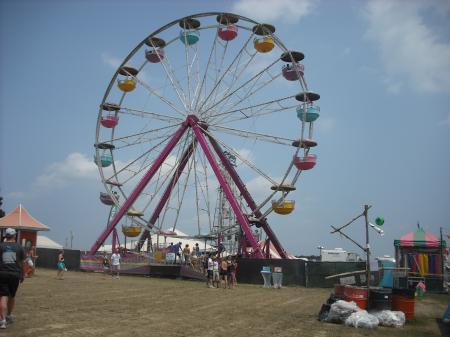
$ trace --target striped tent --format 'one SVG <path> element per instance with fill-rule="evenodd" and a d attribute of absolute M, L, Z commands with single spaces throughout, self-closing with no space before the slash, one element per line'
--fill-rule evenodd
<path fill-rule="evenodd" d="M 421 246 L 426 247 L 440 247 L 440 240 L 430 232 L 426 232 L 422 227 L 418 227 L 416 231 L 408 233 L 400 238 L 400 240 L 396 240 L 396 245 L 403 247 L 417 247 Z"/>

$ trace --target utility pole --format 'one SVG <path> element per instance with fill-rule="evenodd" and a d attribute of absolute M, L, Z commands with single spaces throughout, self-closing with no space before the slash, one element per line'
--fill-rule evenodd
<path fill-rule="evenodd" d="M 73 239 L 74 238 L 73 233 L 74 232 L 70 231 L 70 249 L 72 249 Z"/>
<path fill-rule="evenodd" d="M 366 249 L 365 247 L 366 255 L 366 278 L 368 293 L 368 299 L 369 301 L 371 272 L 370 265 L 370 253 L 369 232 L 369 226 L 368 213 L 369 207 L 368 205 L 364 205 L 364 213 L 366 229 Z"/>

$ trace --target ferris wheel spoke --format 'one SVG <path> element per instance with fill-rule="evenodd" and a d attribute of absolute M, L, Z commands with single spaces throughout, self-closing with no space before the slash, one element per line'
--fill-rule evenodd
<path fill-rule="evenodd" d="M 179 100 L 183 106 L 185 110 L 187 110 L 186 101 L 186 96 L 179 81 L 176 77 L 175 72 L 172 67 L 168 57 L 166 56 L 161 60 L 161 64 L 172 87 L 176 93 L 178 97 Z"/>
<path fill-rule="evenodd" d="M 264 82 L 253 90 L 253 88 L 256 84 L 258 82 L 254 82 L 252 86 L 250 87 L 248 91 L 243 97 L 239 97 L 239 101 L 234 103 L 230 103 L 233 104 L 226 109 L 233 109 L 244 101 L 247 100 L 256 93 L 258 92 L 270 84 L 275 80 L 281 76 L 281 74 L 279 74 L 275 76 L 270 75 L 270 79 L 265 82 Z M 219 109 L 221 110 L 225 109 L 225 107 L 226 101 L 225 104 Z"/>
<path fill-rule="evenodd" d="M 158 129 L 155 129 L 154 132 L 142 132 L 137 134 L 131 135 L 115 138 L 110 139 L 107 143 L 111 144 L 114 142 L 118 142 L 124 144 L 119 146 L 115 146 L 115 151 L 128 147 L 137 145 L 145 143 L 151 144 L 151 143 L 160 139 L 166 140 L 173 133 L 171 132 L 175 126 L 171 126 L 162 128 Z M 161 131 L 166 131 L 161 134 L 152 135 L 152 133 L 160 132 Z M 145 138 L 144 136 L 149 136 Z"/>
<path fill-rule="evenodd" d="M 178 123 L 180 123 L 184 121 L 184 119 L 176 117 L 165 115 L 158 113 L 136 109 L 131 108 L 121 107 L 121 110 L 118 112 L 125 115 L 132 115 L 138 117 L 145 117 L 155 119 L 162 121 Z"/>
<path fill-rule="evenodd" d="M 173 89 L 176 93 L 180 102 L 183 106 L 186 111 L 188 110 L 186 95 L 185 94 L 182 86 L 177 78 L 175 73 L 174 68 L 170 63 L 168 55 L 164 55 L 162 58 L 159 54 L 157 54 L 160 62 L 169 81 Z M 179 40 L 175 38 L 171 40 L 165 45 L 167 46 L 177 40 Z M 157 47 L 152 43 L 153 48 Z"/>
<path fill-rule="evenodd" d="M 198 109 L 198 110 L 201 114 L 203 106 L 207 103 L 209 99 L 215 91 L 234 64 L 240 57 L 246 48 L 248 44 L 251 40 L 253 36 L 253 34 L 251 34 L 247 40 L 244 45 L 240 50 L 228 67 L 219 79 L 214 85 L 213 87 Z"/>
<path fill-rule="evenodd" d="M 286 110 L 290 110 L 294 109 L 299 105 L 297 104 L 288 106 L 283 106 L 276 108 L 268 109 L 264 107 L 259 109 L 255 112 L 246 116 L 243 116 L 234 118 L 230 118 L 231 115 L 225 116 L 218 120 L 213 124 L 211 125 L 214 126 L 218 124 L 218 123 L 223 124 L 230 124 L 238 121 L 245 120 L 253 118 L 257 118 L 263 116 L 269 115 Z"/>
<path fill-rule="evenodd" d="M 270 64 L 251 78 L 245 82 L 237 88 L 230 92 L 233 86 L 237 82 L 239 78 L 244 72 L 245 71 L 241 71 L 238 76 L 233 78 L 232 83 L 232 85 L 228 87 L 224 93 L 222 98 L 216 102 L 206 110 L 203 112 L 205 113 L 219 105 L 220 103 L 224 102 L 224 104 L 237 92 L 253 82 L 254 83 L 253 85 L 257 83 L 257 82 L 262 76 L 268 70 L 280 60 L 276 59 L 275 61 Z M 252 60 L 253 58 L 249 59 Z"/>
<path fill-rule="evenodd" d="M 190 177 L 191 171 L 193 153 L 195 152 L 196 145 L 196 141 L 191 134 L 188 138 L 187 136 L 186 139 L 189 139 L 189 150 L 191 154 L 188 159 L 190 159 L 183 165 L 186 165 L 187 163 L 188 169 L 184 183 L 184 185 L 182 182 L 175 184 L 176 190 L 176 194 L 174 193 L 169 195 L 169 198 L 166 203 L 164 217 L 167 213 L 169 209 L 175 210 L 175 218 L 173 224 L 173 230 L 175 230 L 178 222 L 179 216 L 183 206 L 183 202 L 186 198 L 185 199 L 185 195 Z M 176 195 L 177 199 L 176 205 L 174 207 L 169 205 L 170 201 L 174 199 L 174 195 Z M 181 195 L 180 192 L 181 187 L 182 188 Z M 181 181 L 181 179 L 178 180 Z"/>
<path fill-rule="evenodd" d="M 211 227 L 212 222 L 211 215 L 211 211 L 210 198 L 208 184 L 208 169 L 207 160 L 205 156 L 203 155 L 201 156 L 200 157 L 200 161 L 202 165 L 203 169 L 203 173 L 205 178 L 206 192 L 206 197 L 205 195 L 206 201 L 207 210 L 208 216 L 208 222 L 210 227 L 209 230 L 211 231 L 212 228 Z"/>
<path fill-rule="evenodd" d="M 113 179 L 114 177 L 116 181 L 120 181 L 119 180 L 118 178 L 120 173 L 122 173 L 127 170 L 133 165 L 140 160 L 146 156 L 150 153 L 154 151 L 159 147 L 163 145 L 172 135 L 173 134 L 169 135 L 163 140 L 139 156 L 138 157 L 127 164 L 119 170 L 116 169 L 118 168 L 114 168 L 115 174 L 106 179 L 106 181 L 114 181 Z M 120 182 L 123 184 L 126 182 Z M 114 162 L 113 165 L 115 165 Z"/>
<path fill-rule="evenodd" d="M 187 89 L 186 106 L 187 106 L 186 110 L 189 111 L 191 110 L 190 104 L 191 100 L 191 78 L 190 73 L 189 50 L 190 46 L 187 42 L 187 36 L 186 34 L 184 35 L 185 41 L 185 64 L 187 80 Z"/>
<path fill-rule="evenodd" d="M 217 120 L 218 117 L 232 114 L 236 113 L 240 113 L 246 117 L 247 118 L 251 117 L 252 111 L 247 111 L 256 108 L 265 108 L 269 106 L 274 104 L 278 104 L 283 101 L 294 98 L 295 96 L 296 95 L 289 96 L 273 100 L 268 101 L 261 103 L 248 106 L 219 113 L 218 113 L 213 116 L 215 117 L 211 119 L 211 124 L 213 124 L 214 125 Z"/>
<path fill-rule="evenodd" d="M 198 186 L 200 190 L 200 194 L 205 205 L 205 208 L 199 208 L 199 211 L 203 211 L 207 213 L 209 223 L 211 224 L 211 213 L 209 195 L 208 172 L 207 168 L 206 159 L 202 152 L 198 151 L 198 155 L 196 161 L 197 170 L 196 168 L 198 180 Z M 200 225 L 198 234 L 201 235 L 200 229 Z M 198 178 L 202 175 L 202 181 Z M 201 169 L 197 168 L 201 166 Z"/>
<path fill-rule="evenodd" d="M 133 78 L 136 81 L 143 87 L 151 94 L 155 95 L 157 97 L 174 111 L 176 112 L 183 117 L 187 116 L 186 115 L 183 111 L 176 107 L 174 103 L 173 103 L 163 96 L 157 90 L 153 88 L 142 79 L 135 76 L 134 76 L 128 72 L 127 72 L 129 76 Z"/>
<path fill-rule="evenodd" d="M 286 137 L 277 136 L 249 131 L 245 130 L 241 130 L 217 125 L 213 125 L 215 126 L 209 128 L 214 129 L 215 130 L 239 136 L 239 137 L 248 138 L 274 143 L 276 144 L 292 146 L 294 139 L 284 138 Z"/>
<path fill-rule="evenodd" d="M 171 202 L 173 202 L 174 196 L 179 192 L 174 192 L 175 187 L 178 187 L 178 181 L 183 170 L 193 150 L 189 149 L 187 144 L 190 143 L 189 147 L 195 146 L 195 143 L 192 138 L 187 134 L 183 143 L 178 149 L 177 158 L 176 162 L 173 166 L 171 174 L 170 173 L 171 179 L 168 183 L 164 195 L 159 198 L 164 198 L 166 199 L 161 199 L 158 205 L 156 206 L 155 211 L 159 213 L 163 208 L 161 219 L 161 223 L 165 224 L 164 223 L 167 215 L 170 209 L 174 209 L 177 210 L 177 219 L 181 206 L 178 202 L 178 209 L 176 206 L 175 208 L 171 206 Z M 176 224 L 176 220 L 173 225 L 173 230 L 175 230 Z"/>
<path fill-rule="evenodd" d="M 220 54 L 219 62 L 217 62 L 217 48 L 216 50 L 215 61 L 216 59 L 215 66 L 215 72 L 214 85 L 218 84 L 222 84 L 219 81 L 220 76 L 223 68 L 226 54 L 228 50 L 228 41 L 224 44 L 220 42 L 218 43 L 223 47 L 223 51 Z M 215 101 L 217 97 L 218 93 L 218 90 L 215 90 L 214 95 L 210 100 Z M 241 59 L 241 56 L 239 56 L 237 64 L 239 64 Z"/>
<path fill-rule="evenodd" d="M 210 66 L 212 58 L 213 52 L 214 52 L 216 48 L 216 44 L 218 39 L 218 35 L 216 33 L 214 39 L 214 40 L 210 50 L 209 57 L 207 63 L 201 82 L 199 89 L 198 87 L 198 93 L 196 88 L 197 93 L 194 98 L 195 100 L 195 104 L 193 110 L 196 111 L 199 102 L 203 87 L 204 87 L 207 76 Z"/>
<path fill-rule="evenodd" d="M 198 191 L 200 183 L 199 181 L 197 167 L 197 162 L 195 154 L 193 159 L 194 165 L 193 164 L 194 169 L 194 173 L 195 193 L 196 212 L 197 222 L 198 234 L 200 234 L 200 214 L 199 197 L 199 193 Z"/>
<path fill-rule="evenodd" d="M 203 111 L 203 115 L 207 115 L 207 112 L 211 110 L 211 105 L 216 107 L 217 98 L 225 96 L 231 91 L 235 84 L 238 83 L 239 78 L 245 73 L 250 64 L 258 53 L 256 51 L 251 53 L 247 51 L 247 47 L 245 47 L 244 50 L 249 57 L 246 62 L 241 65 L 241 60 L 244 53 L 241 53 L 237 62 L 234 67 L 234 71 L 229 71 L 230 76 L 231 78 L 225 86 L 225 90 L 221 94 L 217 89 L 215 94 L 214 99 L 211 100 L 211 104 L 207 106 L 205 110 Z M 225 76 L 222 81 L 225 82 Z"/>
<path fill-rule="evenodd" d="M 215 136 L 210 133 L 209 131 L 202 129 L 205 134 L 206 134 L 236 157 L 259 175 L 264 178 L 273 185 L 277 185 L 276 181 L 257 167 L 247 159 L 242 157 L 238 152 L 224 142 L 219 139 Z"/>

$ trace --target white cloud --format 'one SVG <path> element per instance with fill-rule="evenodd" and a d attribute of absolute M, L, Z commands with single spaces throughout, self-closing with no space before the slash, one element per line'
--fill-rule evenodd
<path fill-rule="evenodd" d="M 281 19 L 285 22 L 290 23 L 295 23 L 300 22 L 301 18 L 311 13 L 316 6 L 317 0 L 266 0 L 262 1 L 258 0 L 240 0 L 233 4 L 232 10 L 236 13 L 242 15 L 260 22 L 265 22 L 269 23 Z"/>
<path fill-rule="evenodd" d="M 254 155 L 250 149 L 242 148 L 241 149 L 237 149 L 235 150 L 241 159 L 251 162 L 254 162 L 255 158 Z M 237 165 L 241 165 L 242 163 L 242 161 L 238 159 L 237 160 Z"/>
<path fill-rule="evenodd" d="M 54 163 L 47 167 L 44 173 L 37 177 L 37 178 L 33 185 L 36 188 L 58 188 L 66 186 L 75 180 L 98 179 L 98 170 L 96 165 L 93 160 L 80 153 L 75 152 L 68 155 L 64 161 Z"/>
<path fill-rule="evenodd" d="M 271 188 L 272 184 L 265 178 L 261 176 L 256 176 L 250 180 L 245 183 L 246 186 L 249 191 L 254 199 L 258 201 L 263 201 L 261 200 L 265 198 L 272 192 L 270 188 Z"/>
<path fill-rule="evenodd" d="M 119 67 L 122 62 L 119 58 L 112 56 L 109 54 L 105 52 L 101 54 L 102 61 L 106 64 L 115 69 L 116 69 Z"/>
<path fill-rule="evenodd" d="M 367 37 L 376 43 L 379 49 L 384 68 L 385 76 L 384 81 L 389 92 L 398 93 L 402 88 L 406 84 L 417 92 L 445 92 L 450 90 L 450 44 L 440 41 L 438 35 L 424 20 L 423 12 L 431 8 L 435 10 L 441 6 L 440 2 L 424 1 L 411 1 L 371 0 L 365 8 L 365 16 L 369 23 Z"/>

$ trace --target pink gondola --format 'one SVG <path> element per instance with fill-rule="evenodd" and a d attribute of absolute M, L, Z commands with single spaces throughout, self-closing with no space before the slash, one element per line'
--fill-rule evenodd
<path fill-rule="evenodd" d="M 289 64 L 284 65 L 282 69 L 282 73 L 284 78 L 290 81 L 294 81 L 299 79 L 300 77 L 304 75 L 304 67 L 302 64 L 298 63 L 294 63 L 293 65 Z"/>
<path fill-rule="evenodd" d="M 110 195 L 108 193 L 100 192 L 100 200 L 103 204 L 108 205 L 114 205 L 114 201 Z"/>
<path fill-rule="evenodd" d="M 233 24 L 230 24 L 225 27 L 219 28 L 218 31 L 218 35 L 222 40 L 227 41 L 233 40 L 237 36 L 238 32 L 238 31 L 237 27 Z"/>
<path fill-rule="evenodd" d="M 294 159 L 294 165 L 300 170 L 308 170 L 313 168 L 316 164 L 317 160 L 317 156 L 311 154 L 303 157 L 299 157 L 295 156 Z"/>
<path fill-rule="evenodd" d="M 146 50 L 145 55 L 147 60 L 152 63 L 159 63 L 163 58 L 164 60 L 165 54 L 164 49 L 160 48 L 156 48 L 151 50 Z"/>
<path fill-rule="evenodd" d="M 104 127 L 109 128 L 113 128 L 118 124 L 119 118 L 112 115 L 109 115 L 102 118 L 101 123 Z"/>

